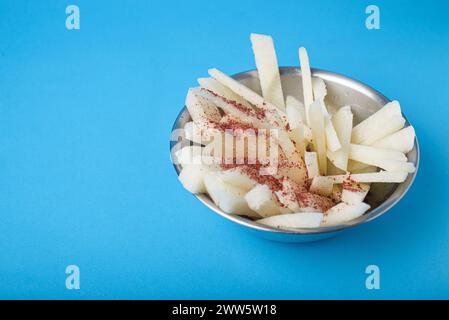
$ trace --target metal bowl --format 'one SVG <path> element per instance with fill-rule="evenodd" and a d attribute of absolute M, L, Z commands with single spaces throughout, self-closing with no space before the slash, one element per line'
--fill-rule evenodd
<path fill-rule="evenodd" d="M 417 170 L 408 176 L 405 182 L 398 184 L 373 184 L 371 189 L 365 201 L 371 205 L 371 209 L 362 216 L 347 223 L 331 227 L 304 229 L 279 229 L 263 225 L 245 217 L 227 213 L 220 210 L 206 194 L 198 194 L 194 196 L 217 214 L 258 235 L 267 239 L 285 242 L 305 242 L 314 241 L 330 237 L 345 230 L 368 222 L 382 215 L 395 205 L 407 192 L 413 183 L 419 167 L 419 146 L 417 138 L 413 150 L 408 153 L 408 161 L 413 162 Z M 354 125 L 378 110 L 390 100 L 377 91 L 357 81 L 336 73 L 312 68 L 312 75 L 321 78 L 326 82 L 328 93 L 326 97 L 326 105 L 332 110 L 346 105 L 350 105 L 354 114 Z M 281 79 L 284 95 L 292 95 L 302 100 L 301 72 L 299 68 L 293 67 L 280 67 Z M 233 78 L 257 92 L 261 93 L 257 70 L 252 70 L 234 75 Z M 183 128 L 186 122 L 190 121 L 190 115 L 184 106 L 174 123 L 173 130 Z M 170 141 L 170 151 L 179 141 Z M 178 175 L 181 169 L 179 165 L 174 165 Z M 184 145 L 189 142 L 181 141 Z M 172 160 L 175 155 L 171 152 Z M 410 125 L 407 120 L 405 125 Z"/>

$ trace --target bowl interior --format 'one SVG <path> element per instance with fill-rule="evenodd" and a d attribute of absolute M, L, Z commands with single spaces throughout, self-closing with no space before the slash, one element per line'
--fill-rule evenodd
<path fill-rule="evenodd" d="M 372 184 L 371 189 L 365 201 L 372 206 L 370 210 L 362 216 L 345 224 L 331 227 L 308 229 L 278 229 L 262 225 L 248 218 L 226 213 L 219 209 L 206 194 L 194 195 L 204 204 L 217 213 L 228 219 L 245 226 L 258 230 L 278 233 L 309 234 L 325 233 L 339 230 L 360 224 L 371 220 L 381 215 L 398 202 L 411 186 L 417 172 L 419 163 L 419 146 L 416 139 L 414 148 L 407 156 L 409 161 L 415 164 L 416 169 L 415 173 L 409 175 L 406 181 L 400 184 L 386 184 L 378 183 Z M 343 106 L 350 105 L 354 115 L 354 124 L 358 123 L 378 110 L 389 101 L 385 96 L 373 89 L 359 82 L 341 75 L 323 70 L 312 69 L 313 76 L 322 78 L 326 83 L 328 93 L 325 100 L 326 106 L 330 109 L 331 113 Z M 291 95 L 302 101 L 301 71 L 297 68 L 291 67 L 280 67 L 281 79 L 284 96 Z M 261 92 L 257 71 L 253 70 L 232 76 L 237 80 L 260 94 Z M 191 120 L 185 107 L 175 122 L 173 129 L 183 128 L 185 123 Z M 174 156 L 173 151 L 180 145 L 189 145 L 188 141 L 183 140 L 170 142 L 172 160 Z M 175 168 L 179 174 L 181 167 L 175 164 Z M 410 124 L 406 121 L 406 126 Z"/>

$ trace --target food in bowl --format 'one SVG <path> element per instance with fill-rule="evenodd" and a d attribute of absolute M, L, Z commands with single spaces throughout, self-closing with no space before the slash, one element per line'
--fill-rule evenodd
<path fill-rule="evenodd" d="M 290 95 L 284 96 L 273 40 L 269 36 L 252 34 L 251 38 L 260 84 L 260 94 L 216 69 L 209 70 L 210 78 L 200 78 L 198 87 L 189 89 L 186 100 L 186 105 L 192 121 L 186 123 L 181 135 L 191 143 L 187 146 L 179 144 L 174 148 L 174 159 L 182 168 L 178 177 L 185 188 L 194 194 L 207 193 L 215 204 L 226 213 L 245 216 L 262 224 L 277 228 L 290 229 L 316 228 L 345 224 L 367 212 L 371 207 L 364 202 L 372 183 L 402 183 L 415 168 L 405 155 L 414 148 L 415 134 L 412 126 L 404 127 L 406 122 L 402 115 L 399 102 L 395 101 L 388 103 L 377 112 L 355 125 L 350 104 L 334 109 L 326 105 L 326 82 L 320 78 L 312 77 L 307 52 L 303 47 L 299 49 L 302 84 L 301 99 Z"/>

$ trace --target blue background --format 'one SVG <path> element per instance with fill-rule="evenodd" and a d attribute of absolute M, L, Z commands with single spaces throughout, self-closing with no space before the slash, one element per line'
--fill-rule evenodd
<path fill-rule="evenodd" d="M 0 298 L 300 298 L 449 298 L 449 167 L 448 120 L 449 116 L 449 1 L 374 1 L 381 8 L 381 30 L 366 30 L 365 23 L 367 1 L 178 1 L 0 1 Z M 360 80 L 376 88 L 389 97 L 400 100 L 404 111 L 415 127 L 421 143 L 422 161 L 417 180 L 408 194 L 395 208 L 382 218 L 326 241 L 300 245 L 276 243 L 253 237 L 211 212 L 180 186 L 169 159 L 168 143 L 171 126 L 184 101 L 187 89 L 212 66 L 231 74 L 254 67 L 249 37 L 250 31 L 274 35 L 280 65 L 297 65 L 297 47 L 307 46 L 314 67 L 335 71 Z M 68 31 L 65 27 L 65 6 L 77 3 L 81 12 L 81 30 Z M 381 290 L 366 290 L 364 267 L 374 263 L 381 268 Z M 76 264 L 81 268 L 81 290 L 65 289 L 65 266 Z"/>

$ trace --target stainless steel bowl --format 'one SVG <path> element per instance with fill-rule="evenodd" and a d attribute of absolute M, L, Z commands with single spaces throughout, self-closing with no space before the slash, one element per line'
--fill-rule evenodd
<path fill-rule="evenodd" d="M 395 205 L 407 193 L 415 178 L 419 165 L 419 145 L 416 138 L 413 150 L 407 156 L 409 161 L 415 164 L 416 169 L 415 173 L 409 175 L 406 181 L 400 184 L 373 184 L 366 201 L 371 205 L 371 209 L 361 217 L 344 224 L 330 227 L 307 229 L 278 229 L 263 225 L 244 217 L 226 213 L 219 209 L 206 194 L 199 194 L 194 196 L 214 212 L 244 228 L 262 237 L 273 240 L 285 242 L 305 242 L 314 241 L 330 237 L 350 228 L 366 223 L 382 215 Z M 330 108 L 338 108 L 345 105 L 350 105 L 354 114 L 354 120 L 355 124 L 366 118 L 391 100 L 377 91 L 355 80 L 339 74 L 322 70 L 312 69 L 313 76 L 322 78 L 326 82 L 328 93 L 326 99 L 326 105 Z M 292 95 L 302 100 L 301 72 L 299 68 L 291 67 L 281 67 L 280 70 L 283 89 L 285 95 Z M 260 86 L 257 71 L 252 70 L 234 75 L 233 78 L 260 93 Z M 174 124 L 173 130 L 183 128 L 185 123 L 191 120 L 187 110 L 183 107 Z M 170 151 L 179 141 L 170 141 Z M 177 173 L 179 174 L 181 167 L 174 164 Z M 180 142 L 188 144 L 185 140 Z M 406 125 L 410 125 L 407 120 Z M 172 160 L 173 155 L 171 151 Z"/>

